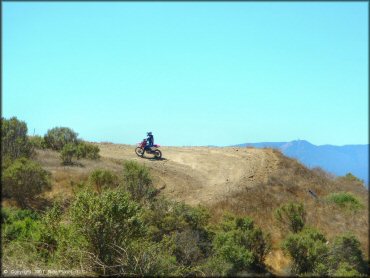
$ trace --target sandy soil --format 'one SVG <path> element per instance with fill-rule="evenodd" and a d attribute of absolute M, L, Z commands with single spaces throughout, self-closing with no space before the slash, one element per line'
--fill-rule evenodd
<path fill-rule="evenodd" d="M 269 149 L 236 148 L 192 147 L 160 147 L 163 154 L 163 160 L 155 160 L 149 155 L 145 158 L 138 157 L 134 152 L 135 146 L 128 145 L 108 144 L 99 144 L 101 158 L 123 160 L 132 159 L 144 164 L 153 170 L 154 181 L 157 188 L 162 188 L 164 194 L 176 200 L 185 202 L 192 205 L 216 202 L 233 192 L 249 187 L 255 186 L 267 180 L 269 175 L 277 169 L 278 157 Z"/>

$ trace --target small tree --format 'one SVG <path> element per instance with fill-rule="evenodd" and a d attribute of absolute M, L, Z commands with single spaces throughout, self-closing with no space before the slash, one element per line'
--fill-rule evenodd
<path fill-rule="evenodd" d="M 8 120 L 4 118 L 1 118 L 1 153 L 3 158 L 7 157 L 13 160 L 21 157 L 25 157 L 29 158 L 32 155 L 33 151 L 32 145 L 31 145 L 27 136 L 27 126 L 25 122 L 19 120 L 15 117 L 13 117 Z"/>
<path fill-rule="evenodd" d="M 78 134 L 71 129 L 66 127 L 56 127 L 48 131 L 47 133 L 44 137 L 45 143 L 47 147 L 58 151 L 62 150 L 65 145 L 68 144 L 75 144 L 79 143 L 77 138 Z"/>
<path fill-rule="evenodd" d="M 290 202 L 290 203 L 285 204 L 275 210 L 275 217 L 280 224 L 284 227 L 291 231 L 291 232 L 296 233 L 302 230 L 305 224 L 305 217 L 306 215 L 303 204 Z"/>
<path fill-rule="evenodd" d="M 5 196 L 14 198 L 22 207 L 26 207 L 26 202 L 42 192 L 47 189 L 50 189 L 50 185 L 49 176 L 51 175 L 38 164 L 32 161 L 25 158 L 18 159 L 6 169 L 4 170 L 2 178 L 3 194 Z"/>

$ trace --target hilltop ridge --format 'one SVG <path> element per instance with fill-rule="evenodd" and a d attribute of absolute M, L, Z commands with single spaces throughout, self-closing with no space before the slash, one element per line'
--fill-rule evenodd
<path fill-rule="evenodd" d="M 368 156 L 369 152 L 369 145 L 350 145 L 338 146 L 326 144 L 327 145 L 315 145 L 305 140 L 296 140 L 289 142 L 272 142 L 250 143 L 239 144 L 234 146 L 241 147 L 247 147 L 247 146 L 259 148 L 275 148 L 280 150 L 286 156 L 297 159 L 309 168 L 320 167 L 329 172 L 338 176 L 343 176 L 350 173 L 363 180 L 368 187 L 369 180 L 369 160 Z"/>

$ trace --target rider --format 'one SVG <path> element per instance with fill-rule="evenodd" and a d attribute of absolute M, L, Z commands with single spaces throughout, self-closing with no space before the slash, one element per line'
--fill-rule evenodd
<path fill-rule="evenodd" d="M 152 132 L 147 132 L 147 144 L 144 149 L 144 151 L 148 149 L 150 150 L 150 149 L 154 144 L 154 138 L 152 134 Z"/>

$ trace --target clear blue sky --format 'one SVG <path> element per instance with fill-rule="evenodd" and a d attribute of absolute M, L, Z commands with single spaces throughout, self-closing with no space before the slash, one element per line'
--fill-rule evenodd
<path fill-rule="evenodd" d="M 41 3 L 4 2 L 3 6 L 2 111 L 4 117 L 16 116 L 28 124 L 30 134 L 44 135 L 48 129 L 57 126 L 72 127 L 84 140 L 132 144 L 144 138 L 147 130 L 154 133 L 156 142 L 165 145 L 229 145 L 247 142 L 307 140 L 315 144 L 368 144 L 368 2 L 276 2 L 231 2 L 171 2 L 138 3 L 130 2 Z"/>

